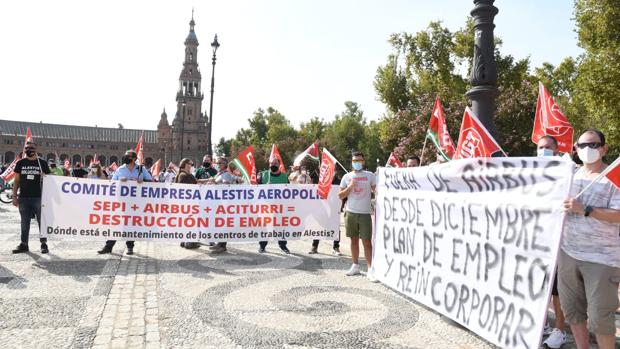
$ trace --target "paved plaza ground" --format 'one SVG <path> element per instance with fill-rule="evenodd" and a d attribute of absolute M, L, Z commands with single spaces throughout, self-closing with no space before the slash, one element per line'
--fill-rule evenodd
<path fill-rule="evenodd" d="M 194 250 L 181 249 L 177 244 L 136 243 L 136 255 L 124 256 L 125 244 L 118 243 L 112 255 L 96 255 L 103 242 L 69 242 L 51 241 L 49 255 L 41 255 L 35 233 L 30 243 L 31 253 L 12 256 L 11 251 L 18 243 L 19 217 L 15 207 L 3 204 L 0 208 L 0 305 L 0 348 L 306 348 L 488 348 L 493 347 L 471 333 L 380 284 L 370 283 L 364 276 L 346 277 L 343 272 L 351 265 L 347 242 L 342 245 L 345 256 L 339 257 L 331 255 L 331 243 L 322 241 L 318 255 L 308 255 L 310 241 L 289 242 L 292 255 L 282 254 L 276 243 L 270 243 L 266 254 L 258 254 L 256 244 L 230 244 L 228 253 L 212 256 L 205 247 Z M 571 343 L 562 348 L 574 348 Z"/>

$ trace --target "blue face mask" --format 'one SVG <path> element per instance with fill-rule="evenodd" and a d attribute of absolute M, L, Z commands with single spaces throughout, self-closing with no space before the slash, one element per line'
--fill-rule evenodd
<path fill-rule="evenodd" d="M 537 149 L 537 156 L 540 157 L 546 157 L 553 156 L 555 155 L 553 150 L 544 148 L 540 149 Z"/>
<path fill-rule="evenodd" d="M 352 167 L 355 171 L 359 171 L 362 170 L 363 166 L 362 163 L 358 162 L 354 162 L 352 163 Z"/>

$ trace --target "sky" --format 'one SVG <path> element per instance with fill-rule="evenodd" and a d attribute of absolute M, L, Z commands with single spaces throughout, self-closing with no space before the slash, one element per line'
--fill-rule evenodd
<path fill-rule="evenodd" d="M 0 119 L 105 127 L 116 127 L 121 122 L 125 128 L 155 129 L 164 107 L 171 123 L 176 107 L 175 98 L 184 55 L 184 42 L 194 6 L 195 31 L 199 41 L 198 58 L 203 79 L 203 111 L 208 111 L 211 73 L 211 42 L 215 33 L 221 45 L 216 54 L 213 139 L 233 137 L 258 108 L 274 107 L 284 114 L 295 126 L 315 116 L 328 121 L 344 110 L 344 102 L 350 100 L 359 103 L 367 120 L 377 120 L 386 110 L 374 91 L 373 82 L 377 67 L 385 63 L 392 49 L 386 40 L 392 32 L 420 32 L 432 21 L 439 20 L 453 31 L 463 26 L 473 6 L 473 0 L 308 0 L 132 1 L 65 1 L 30 0 L 0 2 Z M 580 54 L 574 29 L 572 0 L 497 0 L 496 33 L 503 41 L 502 52 L 518 59 L 529 57 L 533 67 L 547 61 L 557 66 L 565 57 Z"/>

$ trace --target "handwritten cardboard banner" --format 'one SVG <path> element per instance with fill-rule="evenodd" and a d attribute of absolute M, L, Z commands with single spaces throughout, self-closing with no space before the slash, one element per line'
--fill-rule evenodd
<path fill-rule="evenodd" d="M 565 215 L 561 210 L 561 203 L 568 196 L 574 165 L 558 158 L 489 158 L 460 160 L 436 166 L 400 169 L 396 168 L 382 168 L 379 173 L 373 267 L 374 274 L 380 281 L 397 291 L 456 321 L 501 348 L 537 348 L 540 342 Z"/>

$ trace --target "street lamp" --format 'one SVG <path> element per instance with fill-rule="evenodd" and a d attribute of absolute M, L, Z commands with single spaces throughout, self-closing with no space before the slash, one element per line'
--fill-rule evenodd
<path fill-rule="evenodd" d="M 186 101 L 184 98 L 182 101 L 182 116 L 181 135 L 181 143 L 180 162 L 183 158 L 184 138 L 184 125 L 185 113 Z"/>
<path fill-rule="evenodd" d="M 495 100 L 499 93 L 497 86 L 497 69 L 495 60 L 494 39 L 493 33 L 495 26 L 493 22 L 495 16 L 499 11 L 493 4 L 495 0 L 474 0 L 475 7 L 471 12 L 474 22 L 475 35 L 474 50 L 474 56 L 470 80 L 472 87 L 465 95 L 472 101 L 472 110 L 495 139 L 499 140 L 498 133 L 495 128 L 494 123 Z"/>
<path fill-rule="evenodd" d="M 207 132 L 208 132 L 207 139 L 207 153 L 211 156 L 213 156 L 212 151 L 212 125 L 213 117 L 212 119 L 213 107 L 214 83 L 214 72 L 216 61 L 216 52 L 220 45 L 217 38 L 217 34 L 216 33 L 214 39 L 210 46 L 213 48 L 212 65 L 211 89 L 210 94 L 210 108 L 208 117 Z"/>

